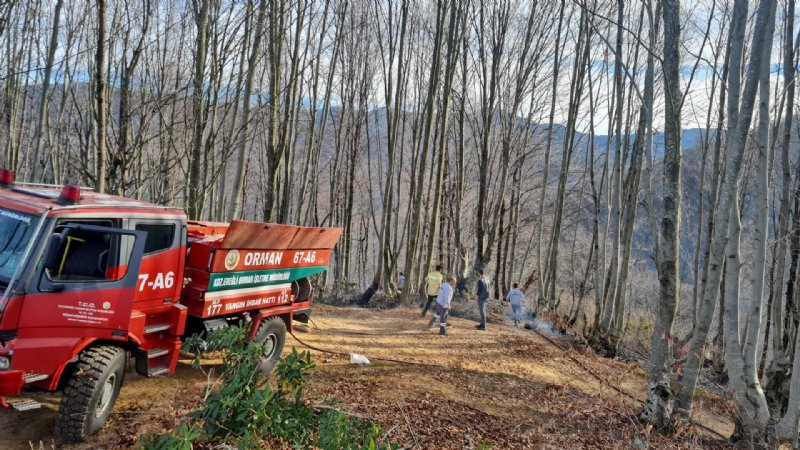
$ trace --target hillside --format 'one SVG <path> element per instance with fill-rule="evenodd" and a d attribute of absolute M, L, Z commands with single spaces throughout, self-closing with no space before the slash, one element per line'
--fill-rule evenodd
<path fill-rule="evenodd" d="M 425 329 L 416 309 L 379 310 L 318 306 L 310 330 L 296 333 L 298 338 L 312 347 L 346 354 L 331 354 L 311 350 L 316 367 L 309 382 L 308 395 L 313 402 L 336 398 L 336 407 L 358 417 L 367 417 L 383 425 L 391 439 L 405 448 L 475 448 L 483 442 L 499 448 L 728 448 L 716 433 L 729 436 L 733 428 L 727 402 L 710 395 L 699 395 L 697 421 L 711 429 L 683 430 L 668 438 L 644 428 L 636 419 L 639 404 L 616 389 L 642 399 L 646 380 L 644 372 L 634 364 L 601 358 L 583 350 L 569 337 L 552 336 L 553 342 L 563 347 L 576 344 L 566 353 L 536 333 L 494 323 L 486 333 L 476 332 L 471 321 L 455 318 L 447 338 Z M 174 378 L 145 379 L 130 372 L 109 424 L 92 441 L 72 449 L 125 448 L 137 445 L 137 434 L 174 428 L 188 411 L 201 402 L 210 378 L 183 361 Z M 50 394 L 39 394 L 46 408 L 39 412 L 17 413 L 0 428 L 0 448 L 51 448 L 53 421 L 59 398 Z M 350 365 L 347 352 L 358 352 L 373 359 L 369 366 Z M 208 360 L 203 367 L 210 374 L 217 361 Z M 286 346 L 306 347 L 290 337 Z"/>

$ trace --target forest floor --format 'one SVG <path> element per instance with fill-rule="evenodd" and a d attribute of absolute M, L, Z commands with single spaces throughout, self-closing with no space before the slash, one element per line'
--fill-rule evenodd
<path fill-rule="evenodd" d="M 341 410 L 381 423 L 391 439 L 405 448 L 463 449 L 476 447 L 485 442 L 497 449 L 518 448 L 545 449 L 614 448 L 730 448 L 722 436 L 729 436 L 733 430 L 731 402 L 709 393 L 699 393 L 694 420 L 706 428 L 685 428 L 666 438 L 642 425 L 637 419 L 646 386 L 646 374 L 635 364 L 602 358 L 580 348 L 573 339 L 563 336 L 550 336 L 565 352 L 534 332 L 504 324 L 490 324 L 487 331 L 476 331 L 471 320 L 452 318 L 448 336 L 439 336 L 437 330 L 428 330 L 417 309 L 401 308 L 386 310 L 351 308 L 317 305 L 310 328 L 302 332 L 296 331 L 297 338 L 316 348 L 344 353 L 334 354 L 311 350 L 316 367 L 311 374 L 306 394 L 312 402 L 333 399 Z M 148 379 L 129 373 L 108 425 L 89 442 L 71 449 L 122 448 L 136 447 L 140 434 L 174 428 L 184 415 L 201 403 L 209 382 L 207 374 L 217 361 L 204 361 L 204 371 L 193 369 L 188 360 L 181 362 L 174 377 Z M 43 404 L 43 410 L 20 413 L 3 411 L 0 415 L 0 449 L 55 448 L 52 433 L 59 395 L 42 393 L 33 396 Z M 366 366 L 351 365 L 347 352 L 362 353 L 373 360 Z M 307 348 L 289 335 L 286 350 Z"/>

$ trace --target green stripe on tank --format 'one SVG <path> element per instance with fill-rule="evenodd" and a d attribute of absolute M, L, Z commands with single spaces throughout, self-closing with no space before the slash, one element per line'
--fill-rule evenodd
<path fill-rule="evenodd" d="M 226 290 L 282 284 L 292 282 L 325 271 L 328 267 L 322 266 L 307 267 L 263 270 L 220 273 L 212 273 L 210 276 L 208 290 L 210 292 Z"/>

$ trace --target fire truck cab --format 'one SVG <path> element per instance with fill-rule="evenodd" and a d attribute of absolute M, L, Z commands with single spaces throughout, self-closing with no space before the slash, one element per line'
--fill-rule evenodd
<path fill-rule="evenodd" d="M 4 396 L 18 397 L 23 388 L 63 392 L 56 423 L 56 436 L 63 442 L 81 441 L 104 426 L 120 390 L 128 358 L 133 357 L 137 373 L 149 377 L 170 374 L 175 370 L 183 336 L 190 332 L 204 332 L 233 322 L 250 324 L 249 337 L 264 344 L 264 370 L 271 370 L 283 349 L 286 331 L 295 317 L 305 318 L 309 313 L 311 293 L 307 276 L 325 270 L 328 253 L 338 239 L 341 230 L 254 223 L 230 224 L 213 224 L 191 223 L 181 209 L 83 190 L 73 186 L 15 185 L 12 172 L 0 170 L 0 373 L 0 405 L 21 410 L 38 408 L 35 400 L 3 400 Z M 265 254 L 264 248 L 283 256 L 276 261 L 259 261 L 261 272 L 242 271 L 241 254 Z M 325 236 L 319 257 L 311 235 Z M 198 242 L 196 251 L 187 258 L 192 239 Z M 314 261 L 303 261 L 302 254 L 315 253 Z M 295 250 L 291 261 L 285 256 L 294 246 Z M 187 267 L 187 259 L 195 260 L 194 266 Z"/>

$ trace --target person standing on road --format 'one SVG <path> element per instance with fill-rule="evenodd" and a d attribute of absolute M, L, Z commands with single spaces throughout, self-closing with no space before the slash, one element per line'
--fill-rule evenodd
<path fill-rule="evenodd" d="M 446 330 L 448 315 L 456 281 L 456 277 L 450 277 L 447 283 L 443 283 L 436 298 L 435 308 L 432 318 L 429 322 L 428 327 L 431 328 L 437 320 L 439 321 L 440 335 L 448 335 Z"/>
<path fill-rule="evenodd" d="M 435 270 L 427 275 L 426 280 L 426 289 L 427 301 L 422 311 L 421 316 L 423 317 L 426 315 L 432 304 L 439 294 L 444 278 L 441 272 L 442 270 L 442 265 L 440 264 L 436 266 Z"/>
<path fill-rule="evenodd" d="M 512 289 L 508 293 L 506 297 L 507 301 L 509 301 L 511 305 L 514 322 L 515 327 L 518 327 L 521 320 L 522 312 L 522 302 L 524 299 L 524 293 L 518 288 L 518 284 L 514 283 Z"/>
<path fill-rule="evenodd" d="M 477 291 L 478 307 L 481 320 L 480 324 L 476 326 L 476 329 L 481 330 L 485 330 L 486 324 L 486 302 L 489 297 L 489 289 L 484 277 L 484 273 L 483 269 L 479 269 L 478 272 Z"/>

